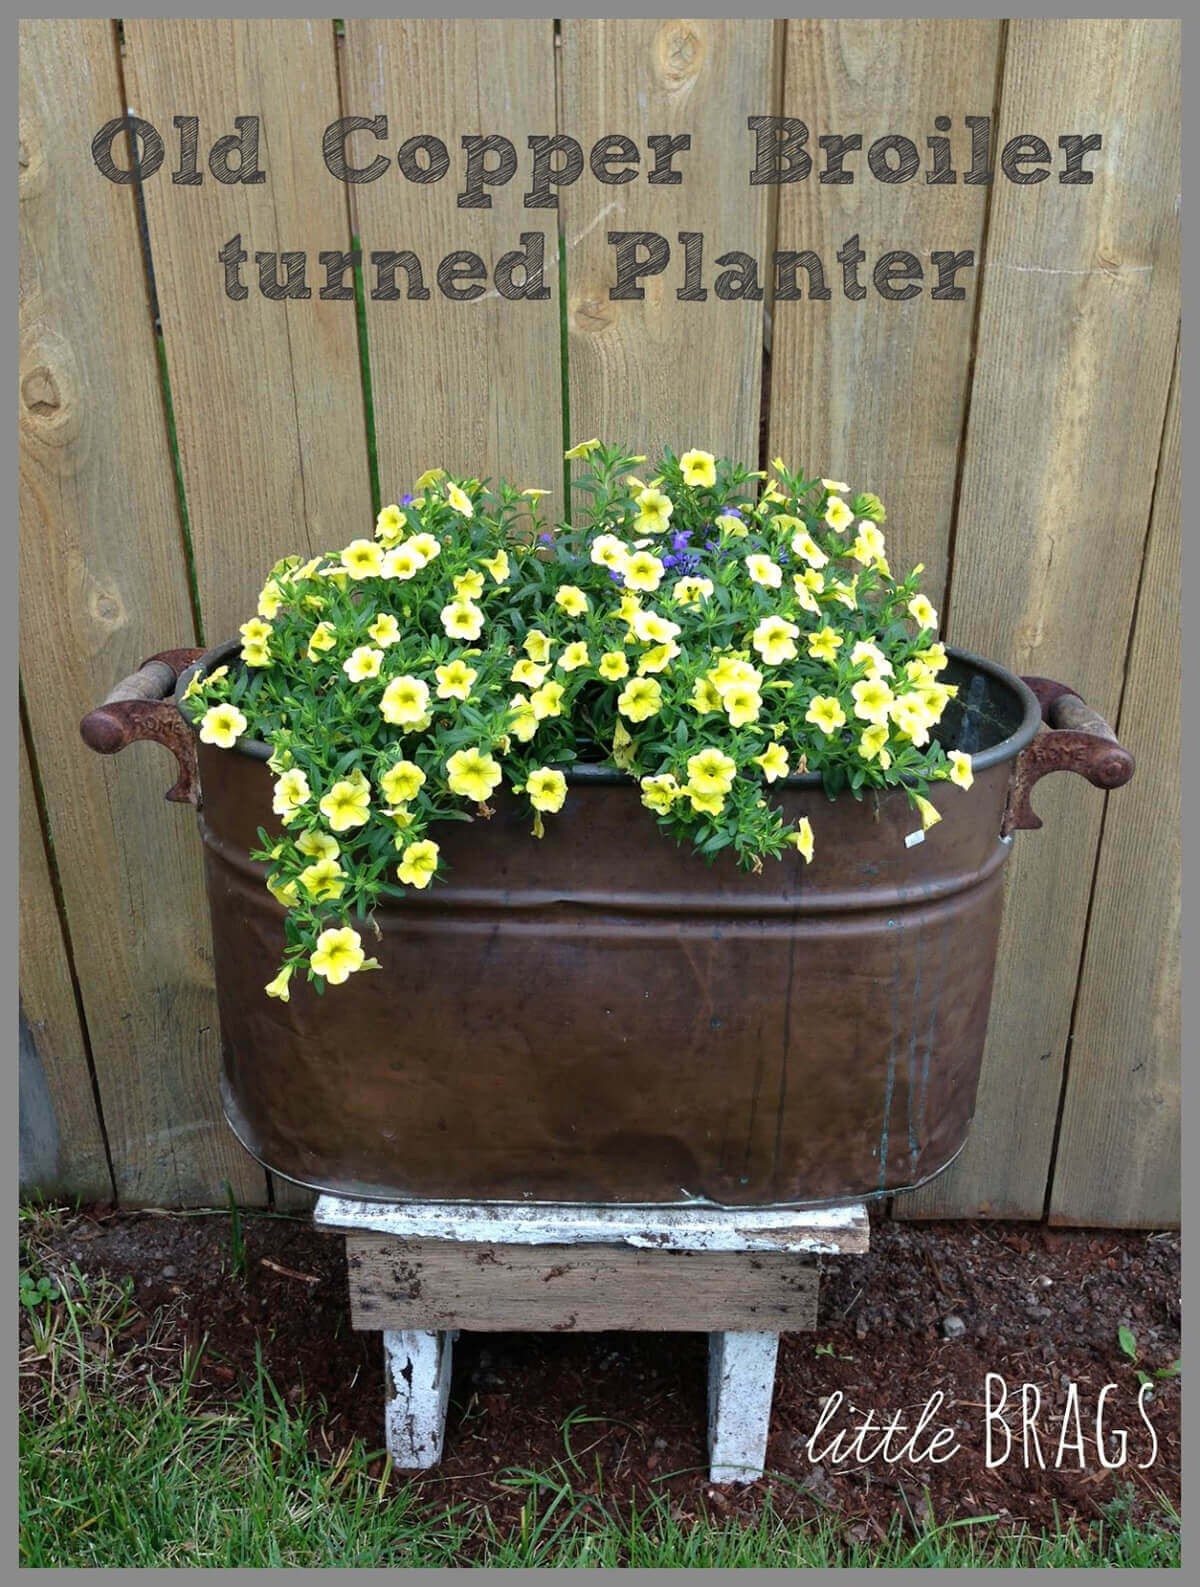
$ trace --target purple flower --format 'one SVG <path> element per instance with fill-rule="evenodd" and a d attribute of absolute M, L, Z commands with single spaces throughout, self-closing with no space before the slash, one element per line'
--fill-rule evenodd
<path fill-rule="evenodd" d="M 410 492 L 401 497 L 401 505 L 405 506 L 409 505 L 414 501 L 414 497 Z"/>
<path fill-rule="evenodd" d="M 608 573 L 611 580 L 617 584 L 623 586 L 624 582 L 623 575 L 615 569 L 609 567 Z"/>
<path fill-rule="evenodd" d="M 549 532 L 544 532 L 538 536 L 541 543 L 548 545 L 553 543 L 553 535 Z"/>

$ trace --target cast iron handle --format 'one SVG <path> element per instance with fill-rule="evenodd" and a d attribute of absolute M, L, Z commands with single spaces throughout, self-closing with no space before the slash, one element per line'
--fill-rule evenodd
<path fill-rule="evenodd" d="M 115 754 L 135 740 L 146 739 L 161 743 L 173 752 L 180 770 L 176 781 L 165 797 L 170 801 L 198 804 L 200 795 L 195 744 L 191 727 L 170 698 L 180 673 L 204 654 L 204 650 L 191 648 L 166 651 L 144 661 L 136 672 L 118 683 L 101 705 L 89 712 L 80 723 L 81 735 L 90 748 L 102 754 Z"/>
<path fill-rule="evenodd" d="M 1129 781 L 1134 771 L 1134 756 L 1120 744 L 1111 726 L 1067 686 L 1045 678 L 1027 676 L 1022 680 L 1031 688 L 1041 704 L 1043 720 L 1052 731 L 1038 734 L 1019 756 L 1014 769 L 1000 835 L 1004 836 L 1018 829 L 1039 829 L 1043 824 L 1029 803 L 1032 789 L 1042 777 L 1058 770 L 1076 771 L 1095 786 L 1111 790 Z"/>

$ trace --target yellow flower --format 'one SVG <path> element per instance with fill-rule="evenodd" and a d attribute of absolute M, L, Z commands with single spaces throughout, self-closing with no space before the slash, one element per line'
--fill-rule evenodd
<path fill-rule="evenodd" d="M 384 555 L 381 566 L 381 576 L 387 579 L 408 580 L 415 576 L 426 564 L 426 559 L 415 547 L 412 541 L 406 541 L 390 550 Z"/>
<path fill-rule="evenodd" d="M 808 638 L 809 657 L 825 660 L 831 664 L 836 664 L 838 651 L 844 643 L 844 637 L 827 625 L 821 630 L 811 633 Z"/>
<path fill-rule="evenodd" d="M 440 850 L 437 844 L 431 840 L 423 840 L 406 845 L 402 854 L 402 862 L 396 872 L 400 881 L 419 890 L 428 887 L 436 872 Z"/>
<path fill-rule="evenodd" d="M 620 620 L 632 625 L 634 619 L 641 609 L 641 604 L 638 596 L 627 590 L 617 607 L 613 609 L 612 615 L 615 620 Z"/>
<path fill-rule="evenodd" d="M 629 553 L 624 543 L 613 534 L 601 534 L 593 541 L 590 551 L 590 560 L 595 564 L 607 567 L 618 572 L 624 568 Z"/>
<path fill-rule="evenodd" d="M 439 467 L 429 469 L 423 472 L 414 484 L 414 492 L 425 491 L 446 477 L 445 470 Z"/>
<path fill-rule="evenodd" d="M 736 727 L 744 726 L 757 720 L 762 704 L 761 696 L 755 690 L 743 685 L 735 685 L 722 693 L 722 705 L 732 725 Z"/>
<path fill-rule="evenodd" d="M 391 504 L 381 509 L 376 519 L 376 538 L 387 548 L 395 546 L 402 537 L 406 526 L 404 514 L 398 504 Z"/>
<path fill-rule="evenodd" d="M 267 995 L 285 1002 L 290 1001 L 289 983 L 294 967 L 286 964 L 279 972 L 274 979 L 264 987 Z"/>
<path fill-rule="evenodd" d="M 936 629 L 938 621 L 938 614 L 926 596 L 922 594 L 917 594 L 908 602 L 907 611 L 917 622 L 922 630 Z"/>
<path fill-rule="evenodd" d="M 798 603 L 803 609 L 817 615 L 820 615 L 820 607 L 811 589 L 802 575 L 793 575 L 793 583 Z"/>
<path fill-rule="evenodd" d="M 529 742 L 536 733 L 539 723 L 539 717 L 527 697 L 522 694 L 517 694 L 510 701 L 510 730 L 522 742 Z"/>
<path fill-rule="evenodd" d="M 919 795 L 912 795 L 913 800 L 920 814 L 923 830 L 927 830 L 942 819 L 941 814 L 929 800 Z"/>
<path fill-rule="evenodd" d="M 751 645 L 768 664 L 775 665 L 794 658 L 798 655 L 795 640 L 799 634 L 799 627 L 777 615 L 762 618 L 751 635 Z"/>
<path fill-rule="evenodd" d="M 270 620 L 274 619 L 283 603 L 284 597 L 280 586 L 272 579 L 265 584 L 259 596 L 257 610 L 260 617 Z"/>
<path fill-rule="evenodd" d="M 617 710 L 630 721 L 641 722 L 657 714 L 662 705 L 662 692 L 660 684 L 653 678 L 640 677 L 632 679 L 617 698 Z"/>
<path fill-rule="evenodd" d="M 480 559 L 482 566 L 486 569 L 497 584 L 503 584 L 510 576 L 511 570 L 508 556 L 505 550 L 501 549 L 494 556 Z"/>
<path fill-rule="evenodd" d="M 531 660 L 540 664 L 545 664 L 549 662 L 551 653 L 551 640 L 545 633 L 538 629 L 531 629 L 526 635 L 522 645 Z"/>
<path fill-rule="evenodd" d="M 781 490 L 777 481 L 771 480 L 762 494 L 761 503 L 769 505 L 778 502 L 784 502 L 787 498 Z"/>
<path fill-rule="evenodd" d="M 830 588 L 835 599 L 849 610 L 857 610 L 857 574 L 850 582 L 836 581 Z"/>
<path fill-rule="evenodd" d="M 880 522 L 886 521 L 886 513 L 884 505 L 878 496 L 870 492 L 864 492 L 856 497 L 854 503 L 855 510 L 861 517 Z"/>
<path fill-rule="evenodd" d="M 484 613 L 469 600 L 457 599 L 441 609 L 440 617 L 443 628 L 448 637 L 475 640 L 481 635 L 484 622 Z"/>
<path fill-rule="evenodd" d="M 791 539 L 791 549 L 795 554 L 814 568 L 821 568 L 827 564 L 828 558 L 820 549 L 807 530 L 801 530 Z"/>
<path fill-rule="evenodd" d="M 911 691 L 894 699 L 889 709 L 889 715 L 900 733 L 918 747 L 925 745 L 929 739 L 928 728 L 934 718 L 924 700 L 919 694 Z"/>
<path fill-rule="evenodd" d="M 318 830 L 312 830 L 301 834 L 297 841 L 297 847 L 300 852 L 313 859 L 336 859 L 340 852 L 338 844 L 331 834 Z"/>
<path fill-rule="evenodd" d="M 642 804 L 657 814 L 668 814 L 679 795 L 681 790 L 674 776 L 669 773 L 655 776 L 646 776 L 641 779 Z"/>
<path fill-rule="evenodd" d="M 860 522 L 858 535 L 849 549 L 849 555 L 865 565 L 882 562 L 885 556 L 885 538 L 876 525 L 869 521 Z"/>
<path fill-rule="evenodd" d="M 232 748 L 240 736 L 247 730 L 247 719 L 240 710 L 230 704 L 219 704 L 209 708 L 201 719 L 199 736 L 201 741 L 226 749 Z"/>
<path fill-rule="evenodd" d="M 886 727 L 894 697 L 891 688 L 880 678 L 869 678 L 852 684 L 851 693 L 855 701 L 854 716 L 871 724 Z"/>
<path fill-rule="evenodd" d="M 242 647 L 241 658 L 248 666 L 265 667 L 270 664 L 270 652 L 267 645 L 258 645 L 248 643 Z"/>
<path fill-rule="evenodd" d="M 664 564 L 656 557 L 645 551 L 639 551 L 628 557 L 623 570 L 626 585 L 631 589 L 648 592 L 652 592 L 658 589 L 664 572 Z"/>
<path fill-rule="evenodd" d="M 569 615 L 574 616 L 580 616 L 587 612 L 589 603 L 587 597 L 581 589 L 574 585 L 566 584 L 559 587 L 554 598 L 557 605 Z"/>
<path fill-rule="evenodd" d="M 536 663 L 525 656 L 517 660 L 513 667 L 510 675 L 512 680 L 533 688 L 540 686 L 544 681 L 548 669 L 546 665 Z"/>
<path fill-rule="evenodd" d="M 623 652 L 617 651 L 603 653 L 598 664 L 598 671 L 601 677 L 608 681 L 617 681 L 626 676 L 629 670 L 628 661 Z"/>
<path fill-rule="evenodd" d="M 599 448 L 601 444 L 598 439 L 594 438 L 588 441 L 577 444 L 564 452 L 564 460 L 575 460 L 585 458 L 593 451 Z"/>
<path fill-rule="evenodd" d="M 446 766 L 449 788 L 452 793 L 469 799 L 478 804 L 483 804 L 501 780 L 501 770 L 494 758 L 477 747 L 472 747 L 457 752 L 449 757 Z"/>
<path fill-rule="evenodd" d="M 321 932 L 309 961 L 312 969 L 333 985 L 343 984 L 351 974 L 363 968 L 365 961 L 359 934 L 349 927 L 327 929 Z"/>
<path fill-rule="evenodd" d="M 435 693 L 439 699 L 448 699 L 455 698 L 465 702 L 469 697 L 470 690 L 477 676 L 477 671 L 469 666 L 461 659 L 455 659 L 449 663 L 436 667 L 435 672 L 438 682 Z"/>
<path fill-rule="evenodd" d="M 582 666 L 590 665 L 590 660 L 587 643 L 581 641 L 577 641 L 565 647 L 558 660 L 558 667 L 565 672 L 570 672 Z"/>
<path fill-rule="evenodd" d="M 704 715 L 720 710 L 722 705 L 721 695 L 709 677 L 700 677 L 695 680 L 690 703 L 699 714 Z"/>
<path fill-rule="evenodd" d="M 710 747 L 688 758 L 687 765 L 689 787 L 703 794 L 727 794 L 732 787 L 736 772 L 736 763 L 727 755 L 715 747 Z"/>
<path fill-rule="evenodd" d="M 887 723 L 870 725 L 862 734 L 859 743 L 859 753 L 863 760 L 868 761 L 878 758 L 881 768 L 886 771 L 891 763 L 891 757 L 886 747 L 889 731 Z"/>
<path fill-rule="evenodd" d="M 369 786 L 346 778 L 335 783 L 328 793 L 320 800 L 319 807 L 333 831 L 340 832 L 366 823 L 369 818 Z"/>
<path fill-rule="evenodd" d="M 673 598 L 682 606 L 698 606 L 702 600 L 712 596 L 714 587 L 712 580 L 704 577 L 686 576 L 677 580 L 672 590 Z"/>
<path fill-rule="evenodd" d="M 680 652 L 680 647 L 672 639 L 644 652 L 638 663 L 637 671 L 639 676 L 663 672 L 668 668 L 670 663 Z"/>
<path fill-rule="evenodd" d="M 712 815 L 719 815 L 725 804 L 725 794 L 718 791 L 707 791 L 691 783 L 683 787 L 682 794 L 687 797 L 695 811 Z"/>
<path fill-rule="evenodd" d="M 553 813 L 561 809 L 566 797 L 567 785 L 564 774 L 560 771 L 543 767 L 532 772 L 526 780 L 525 790 L 534 809 Z"/>
<path fill-rule="evenodd" d="M 300 873 L 299 882 L 314 900 L 321 902 L 339 899 L 345 890 L 345 875 L 335 858 L 322 858 L 309 865 Z"/>
<path fill-rule="evenodd" d="M 526 488 L 521 493 L 523 497 L 536 501 L 552 494 L 550 490 L 538 488 Z"/>
<path fill-rule="evenodd" d="M 715 458 L 712 454 L 701 450 L 692 450 L 683 454 L 679 461 L 684 480 L 690 486 L 709 488 L 715 484 L 716 480 Z"/>
<path fill-rule="evenodd" d="M 384 651 L 367 646 L 358 646 L 343 663 L 343 669 L 351 680 L 357 682 L 377 677 L 384 658 Z"/>
<path fill-rule="evenodd" d="M 284 772 L 274 784 L 273 811 L 283 817 L 285 824 L 311 797 L 311 789 L 306 775 L 303 770 L 296 768 Z"/>
<path fill-rule="evenodd" d="M 850 657 L 851 665 L 856 667 L 866 662 L 868 669 L 867 675 L 870 679 L 894 675 L 893 666 L 880 649 L 872 641 L 860 640 L 853 646 Z"/>
<path fill-rule="evenodd" d="M 782 570 L 779 565 L 766 555 L 760 554 L 752 554 L 746 558 L 745 565 L 750 579 L 758 585 L 771 588 L 779 588 L 782 583 Z"/>
<path fill-rule="evenodd" d="M 431 562 L 441 553 L 441 544 L 435 536 L 427 532 L 421 532 L 411 538 L 406 544 L 417 555 L 423 558 L 426 563 Z"/>
<path fill-rule="evenodd" d="M 316 627 L 310 636 L 307 652 L 307 658 L 311 663 L 319 659 L 319 654 L 334 648 L 337 642 L 335 629 L 332 623 L 327 621 L 321 621 Z"/>
<path fill-rule="evenodd" d="M 768 784 L 787 776 L 789 768 L 787 752 L 783 745 L 777 742 L 772 742 L 763 753 L 752 758 L 762 768 Z"/>
<path fill-rule="evenodd" d="M 242 647 L 241 656 L 248 664 L 256 666 L 265 665 L 269 657 L 269 641 L 273 631 L 270 623 L 254 618 L 241 625 L 239 630 L 244 642 Z"/>
<path fill-rule="evenodd" d="M 949 659 L 944 644 L 939 641 L 928 647 L 915 653 L 915 659 L 921 662 L 935 673 L 945 669 L 948 665 Z"/>
<path fill-rule="evenodd" d="M 561 715 L 561 704 L 564 691 L 564 686 L 555 681 L 550 681 L 531 692 L 529 697 L 531 706 L 538 720 Z"/>
<path fill-rule="evenodd" d="M 709 672 L 708 677 L 718 694 L 722 696 L 731 688 L 745 686 L 757 691 L 761 688 L 763 677 L 761 672 L 740 656 L 727 655 Z"/>
<path fill-rule="evenodd" d="M 426 781 L 426 773 L 412 761 L 402 759 L 390 767 L 380 778 L 379 786 L 388 803 L 393 806 L 404 805 L 415 798 Z"/>
<path fill-rule="evenodd" d="M 964 752 L 955 750 L 950 752 L 948 757 L 951 768 L 949 775 L 951 781 L 965 790 L 970 788 L 973 783 L 972 757 Z"/>
<path fill-rule="evenodd" d="M 664 492 L 651 487 L 641 490 L 634 499 L 639 510 L 632 526 L 636 534 L 659 534 L 667 530 L 675 505 Z"/>
<path fill-rule="evenodd" d="M 387 647 L 398 642 L 401 636 L 398 622 L 394 615 L 387 613 L 379 613 L 368 629 L 368 633 L 380 646 Z"/>
<path fill-rule="evenodd" d="M 838 532 L 844 531 L 854 519 L 854 515 L 851 509 L 839 495 L 834 494 L 830 496 L 826 504 L 825 515 L 825 520 L 829 527 Z"/>
<path fill-rule="evenodd" d="M 714 521 L 723 534 L 736 538 L 744 538 L 748 532 L 748 526 L 743 519 L 731 513 L 718 514 Z"/>
<path fill-rule="evenodd" d="M 423 681 L 411 675 L 401 675 L 390 682 L 385 689 L 380 701 L 380 711 L 386 721 L 395 725 L 412 725 L 421 721 L 427 711 L 429 699 L 429 688 Z"/>
<path fill-rule="evenodd" d="M 796 832 L 790 835 L 789 840 L 799 851 L 807 864 L 811 864 L 814 850 L 814 841 L 811 823 L 808 817 L 802 817 L 798 824 Z"/>
<path fill-rule="evenodd" d="M 614 731 L 612 743 L 612 756 L 614 763 L 619 769 L 627 770 L 631 767 L 634 757 L 634 741 L 622 721 L 617 720 L 614 725 Z"/>
<path fill-rule="evenodd" d="M 296 883 L 294 879 L 281 883 L 276 876 L 268 876 L 265 884 L 269 892 L 286 908 L 295 907 L 300 901 Z"/>
<path fill-rule="evenodd" d="M 849 484 L 830 479 L 822 479 L 821 483 L 824 489 L 829 492 L 844 492 L 850 489 Z"/>
<path fill-rule="evenodd" d="M 384 553 L 380 545 L 374 541 L 360 538 L 353 541 L 339 554 L 342 567 L 351 578 L 358 580 L 368 577 L 380 576 L 383 567 Z"/>
<path fill-rule="evenodd" d="M 820 728 L 826 735 L 831 735 L 845 724 L 846 718 L 841 706 L 835 696 L 814 696 L 806 713 L 805 720 Z"/>
<path fill-rule="evenodd" d="M 462 516 L 469 519 L 474 516 L 474 508 L 469 496 L 455 483 L 451 482 L 446 485 L 447 501 Z"/>
<path fill-rule="evenodd" d="M 472 570 L 454 577 L 453 586 L 456 596 L 464 600 L 475 600 L 482 596 L 484 588 L 484 579 L 482 574 L 476 570 Z"/>
<path fill-rule="evenodd" d="M 651 610 L 639 610 L 633 613 L 630 619 L 630 629 L 639 641 L 646 643 L 662 644 L 675 639 L 681 631 L 680 626 Z"/>

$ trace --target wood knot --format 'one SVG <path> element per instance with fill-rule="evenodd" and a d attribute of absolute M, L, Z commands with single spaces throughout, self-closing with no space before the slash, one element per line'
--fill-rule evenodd
<path fill-rule="evenodd" d="M 582 334 L 593 334 L 603 331 L 611 325 L 614 315 L 613 306 L 607 296 L 596 293 L 588 293 L 576 299 L 572 311 L 572 323 L 576 332 Z"/>
<path fill-rule="evenodd" d="M 42 417 L 51 417 L 62 408 L 62 399 L 58 384 L 51 369 L 44 365 L 39 365 L 26 373 L 21 382 L 22 399 L 27 411 Z"/>
<path fill-rule="evenodd" d="M 667 91 L 677 93 L 687 88 L 700 73 L 707 54 L 707 48 L 703 35 L 690 21 L 670 20 L 659 29 L 655 45 L 655 57 L 659 76 Z"/>
<path fill-rule="evenodd" d="M 87 603 L 90 616 L 99 626 L 111 630 L 124 625 L 126 618 L 125 609 L 119 596 L 115 591 L 95 585 L 89 593 Z"/>

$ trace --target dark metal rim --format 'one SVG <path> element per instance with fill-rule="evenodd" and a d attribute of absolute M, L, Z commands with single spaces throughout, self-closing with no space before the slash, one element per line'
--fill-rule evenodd
<path fill-rule="evenodd" d="M 1033 692 L 1023 680 L 995 662 L 948 644 L 947 653 L 958 661 L 1004 685 L 1023 705 L 1023 714 L 1019 727 L 1001 742 L 972 756 L 973 769 L 978 772 L 1014 759 L 1031 742 L 1042 722 L 1041 706 Z M 174 694 L 175 703 L 182 713 L 183 694 L 192 677 L 209 671 L 234 657 L 241 649 L 240 640 L 231 640 L 211 649 L 179 675 Z M 568 783 L 584 786 L 623 786 L 634 781 L 628 775 L 614 768 L 578 762 L 566 769 Z M 234 751 L 252 759 L 267 761 L 273 750 L 261 741 L 244 739 L 237 742 Z M 775 786 L 779 788 L 816 788 L 822 785 L 819 773 L 806 773 L 781 779 Z"/>

